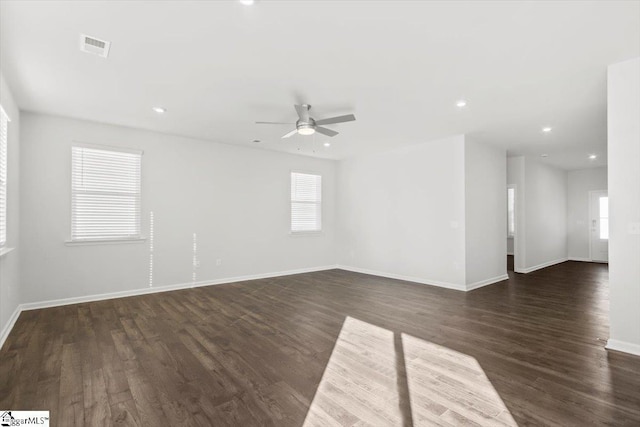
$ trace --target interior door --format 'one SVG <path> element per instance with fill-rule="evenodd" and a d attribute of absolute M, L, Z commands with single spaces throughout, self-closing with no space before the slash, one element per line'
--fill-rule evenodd
<path fill-rule="evenodd" d="M 591 260 L 598 262 L 608 262 L 609 221 L 608 195 L 607 191 L 590 191 L 590 246 Z"/>

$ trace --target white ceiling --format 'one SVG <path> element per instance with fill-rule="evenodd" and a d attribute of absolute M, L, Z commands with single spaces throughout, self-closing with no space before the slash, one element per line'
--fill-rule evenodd
<path fill-rule="evenodd" d="M 3 0 L 0 4 L 0 65 L 22 109 L 99 121 L 241 145 L 247 145 L 337 159 L 461 133 L 507 148 L 510 155 L 547 153 L 546 162 L 570 169 L 606 164 L 606 65 L 640 55 L 640 1 L 569 1 L 517 2 L 495 1 L 258 1 L 251 7 L 232 1 L 44 2 Z M 280 140 L 289 126 L 258 126 L 253 121 L 296 121 L 293 103 L 311 103 L 314 118 L 355 113 L 357 122 L 328 126 L 341 132 L 333 139 L 321 135 Z M 113 42 L 108 60 L 78 51 L 80 32 Z M 160 117 L 150 107 L 165 106 L 169 111 Z M 464 97 L 469 105 L 461 111 L 454 103 Z M 600 155 L 596 162 L 586 159 L 591 152 Z M 550 134 L 541 133 L 542 126 L 554 127 Z M 327 139 L 333 144 L 328 148 L 321 146 Z"/>

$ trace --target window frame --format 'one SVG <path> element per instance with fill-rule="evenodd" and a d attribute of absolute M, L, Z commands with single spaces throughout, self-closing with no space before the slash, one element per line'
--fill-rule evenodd
<path fill-rule="evenodd" d="M 507 238 L 511 238 L 511 239 L 515 238 L 516 232 L 516 214 L 515 216 L 516 210 L 516 185 L 508 185 L 507 188 Z M 509 194 L 511 190 L 513 193 L 513 212 L 510 212 L 509 207 Z M 510 218 L 512 216 L 513 222 L 512 220 L 513 226 L 513 231 L 510 230 L 510 222 L 511 224 Z"/>
<path fill-rule="evenodd" d="M 78 245 L 93 245 L 112 244 L 141 243 L 147 240 L 142 233 L 142 206 L 143 194 L 142 187 L 143 165 L 143 159 L 144 151 L 140 149 L 125 147 L 89 143 L 78 141 L 72 141 L 70 148 L 70 193 L 69 205 L 70 207 L 69 238 L 64 244 L 73 246 Z M 73 149 L 74 147 L 85 148 L 123 153 L 136 154 L 140 156 L 139 183 L 139 189 L 138 193 L 139 203 L 139 216 L 137 225 L 138 231 L 137 235 L 129 237 L 124 236 L 109 238 L 86 238 L 78 239 L 73 237 L 73 201 L 74 197 L 73 178 Z"/>
<path fill-rule="evenodd" d="M 317 171 L 294 169 L 289 170 L 289 198 L 289 235 L 293 236 L 316 235 L 320 235 L 324 233 L 323 220 L 324 213 L 323 198 L 324 189 L 323 182 L 323 175 Z M 307 202 L 310 204 L 315 204 L 319 205 L 319 216 L 320 214 L 319 222 L 320 228 L 317 230 L 301 230 L 295 231 L 292 229 L 293 221 L 293 204 L 291 188 L 292 186 L 293 174 L 300 174 L 311 175 L 320 177 L 320 197 L 318 202 Z"/>
<path fill-rule="evenodd" d="M 4 199 L 2 204 L 4 212 L 1 212 L 0 218 L 4 218 L 4 223 L 1 229 L 5 232 L 0 235 L 0 254 L 8 253 L 11 250 L 8 247 L 8 198 L 8 162 L 9 140 L 9 124 L 11 120 L 9 116 L 0 104 L 0 120 L 6 121 L 6 125 L 4 143 L 4 150 L 0 144 L 0 165 L 0 170 L 4 170 L 5 176 L 0 175 L 0 188 L 3 188 Z M 3 151 L 4 155 L 1 154 Z"/>

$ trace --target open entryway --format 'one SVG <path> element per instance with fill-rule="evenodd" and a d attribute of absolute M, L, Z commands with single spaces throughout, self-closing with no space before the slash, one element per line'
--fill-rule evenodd
<path fill-rule="evenodd" d="M 608 262 L 609 223 L 608 194 L 607 190 L 589 191 L 590 202 L 589 200 L 590 248 L 590 255 L 591 261 L 598 262 Z"/>
<path fill-rule="evenodd" d="M 515 245 L 515 197 L 516 186 L 512 184 L 507 186 L 507 271 L 514 271 Z"/>

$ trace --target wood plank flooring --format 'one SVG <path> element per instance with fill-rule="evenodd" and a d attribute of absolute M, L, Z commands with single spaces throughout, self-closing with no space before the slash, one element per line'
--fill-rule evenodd
<path fill-rule="evenodd" d="M 525 275 L 510 273 L 510 280 L 466 293 L 338 270 L 259 280 L 23 312 L 0 352 L 0 408 L 51 410 L 52 426 L 95 425 L 151 426 L 170 425 L 236 426 L 415 425 L 593 425 L 640 426 L 640 358 L 603 350 L 608 334 L 608 290 L 606 265 L 568 262 Z"/>

